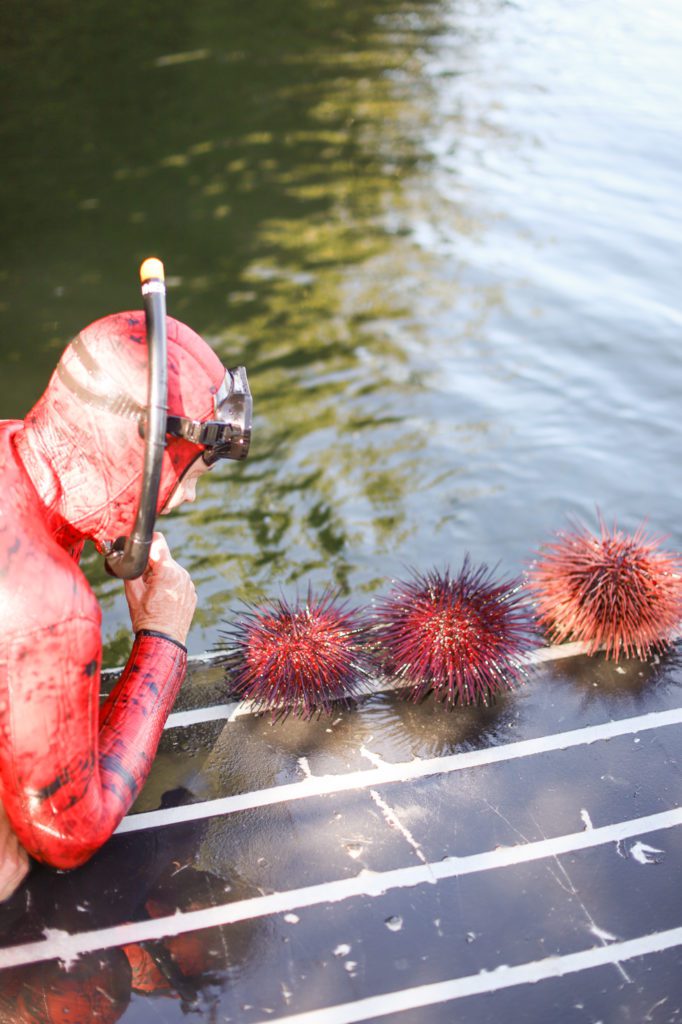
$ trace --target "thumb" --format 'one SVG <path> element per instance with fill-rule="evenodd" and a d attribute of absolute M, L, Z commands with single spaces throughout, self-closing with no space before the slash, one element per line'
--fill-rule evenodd
<path fill-rule="evenodd" d="M 165 564 L 173 560 L 164 535 L 158 532 L 154 532 L 150 547 L 147 564 L 140 579 L 143 584 L 147 584 L 152 576 Z"/>
<path fill-rule="evenodd" d="M 159 532 L 154 532 L 149 555 L 149 563 L 154 564 L 169 560 L 172 558 L 165 536 Z"/>

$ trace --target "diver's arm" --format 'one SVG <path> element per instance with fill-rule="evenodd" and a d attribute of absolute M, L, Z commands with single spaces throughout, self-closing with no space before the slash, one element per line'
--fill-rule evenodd
<path fill-rule="evenodd" d="M 0 757 L 1 799 L 18 840 L 33 857 L 59 868 L 72 868 L 86 861 L 109 837 L 132 804 L 148 774 L 167 717 L 176 698 L 186 670 L 186 652 L 182 643 L 190 623 L 196 599 L 189 575 L 174 562 L 164 542 L 159 542 L 145 579 L 136 582 L 139 601 L 131 603 L 136 640 L 122 676 L 100 711 L 101 614 L 96 598 L 72 560 L 56 551 L 44 564 L 35 549 L 25 548 L 31 558 L 26 569 L 51 580 L 41 603 L 30 598 L 39 589 L 37 584 L 20 589 L 10 610 L 17 625 L 0 651 Z"/>
<path fill-rule="evenodd" d="M 3 802 L 13 828 L 23 846 L 33 857 L 64 870 L 84 863 L 109 838 L 134 801 L 149 772 L 166 719 L 172 707 L 185 674 L 186 658 L 185 648 L 166 638 L 142 633 L 137 638 L 123 674 L 102 709 L 100 730 L 99 687 L 100 636 L 99 623 L 77 617 L 47 627 L 46 632 L 27 634 L 15 640 L 9 673 L 7 729 L 0 750 L 0 763 L 4 783 Z"/>
<path fill-rule="evenodd" d="M 102 783 L 108 795 L 116 796 L 120 810 L 113 808 L 116 819 L 113 829 L 132 804 L 148 775 L 165 723 L 174 703 L 186 672 L 187 657 L 184 645 L 157 633 L 143 630 L 137 634 L 129 659 L 117 683 L 100 709 L 99 761 Z"/>
<path fill-rule="evenodd" d="M 115 773 L 109 784 L 118 787 L 120 800 L 127 810 L 147 777 L 165 723 L 185 675 L 187 659 L 184 644 L 196 605 L 196 593 L 189 574 L 175 562 L 162 534 L 155 532 L 147 568 L 140 579 L 126 581 L 125 586 L 133 628 L 136 634 L 133 649 L 119 681 L 100 709 L 99 761 L 102 771 Z"/>
<path fill-rule="evenodd" d="M 99 618 L 70 617 L 67 621 L 53 624 L 15 639 L 8 674 L 6 730 L 0 749 L 0 763 L 4 785 L 3 800 L 10 822 L 22 845 L 33 857 L 64 870 L 81 864 L 106 842 L 132 804 L 148 774 L 167 718 L 187 669 L 185 648 L 168 638 L 143 632 L 137 636 L 123 675 L 99 712 L 99 667 L 101 652 Z"/>
<path fill-rule="evenodd" d="M 123 789 L 127 778 L 137 793 L 149 770 L 150 764 L 146 764 L 147 752 L 152 745 L 154 754 L 162 730 L 185 674 L 187 657 L 184 644 L 196 605 L 196 593 L 189 574 L 173 559 L 163 534 L 155 532 L 147 568 L 140 578 L 124 582 L 135 638 L 134 645 L 126 666 L 114 689 L 102 706 L 100 714 L 100 766 L 116 766 Z"/>

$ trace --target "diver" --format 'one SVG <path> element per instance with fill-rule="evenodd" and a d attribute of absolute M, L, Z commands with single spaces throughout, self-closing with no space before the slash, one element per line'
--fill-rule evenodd
<path fill-rule="evenodd" d="M 22 421 L 0 421 L 0 603 L 0 901 L 15 892 L 29 869 L 29 856 L 55 868 L 69 869 L 84 863 L 109 838 L 134 801 L 149 772 L 165 722 L 186 673 L 186 640 L 197 601 L 190 575 L 173 558 L 162 534 L 153 532 L 155 516 L 194 499 L 197 480 L 219 460 L 246 458 L 251 433 L 251 398 L 244 368 L 227 371 L 209 345 L 187 326 L 166 316 L 162 265 L 154 260 L 142 264 L 144 311 L 110 315 L 88 326 L 66 347 L 43 395 Z M 124 578 L 134 640 L 130 657 L 113 691 L 100 706 L 101 609 L 78 563 L 85 540 L 91 540 L 106 557 L 111 574 Z"/>

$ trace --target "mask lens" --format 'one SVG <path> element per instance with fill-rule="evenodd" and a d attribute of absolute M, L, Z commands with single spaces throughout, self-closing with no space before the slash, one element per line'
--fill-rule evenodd
<path fill-rule="evenodd" d="M 221 459 L 242 460 L 246 458 L 250 444 L 252 421 L 252 399 L 244 366 L 227 371 L 223 385 L 216 397 L 215 414 L 218 426 L 224 425 L 225 429 L 219 432 L 224 436 L 205 450 L 203 458 L 208 466 Z"/>

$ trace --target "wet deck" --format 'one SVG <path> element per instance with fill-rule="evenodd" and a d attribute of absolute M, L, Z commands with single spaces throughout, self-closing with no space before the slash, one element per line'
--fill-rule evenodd
<path fill-rule="evenodd" d="M 85 868 L 66 875 L 37 868 L 17 896 L 1 908 L 0 1021 L 53 1020 L 54 1006 L 68 1007 L 71 1021 L 181 1022 L 189 1011 L 210 1022 L 349 1022 L 380 1018 L 397 1024 L 459 1022 L 670 1022 L 682 1020 L 682 891 L 682 799 L 679 763 L 682 735 L 682 670 L 674 657 L 654 666 L 576 657 L 538 668 L 524 688 L 489 709 L 446 712 L 429 701 L 417 707 L 401 702 L 394 693 L 379 693 L 332 717 L 302 724 L 210 709 L 226 701 L 219 667 L 192 667 L 145 790 L 119 833 Z"/>

